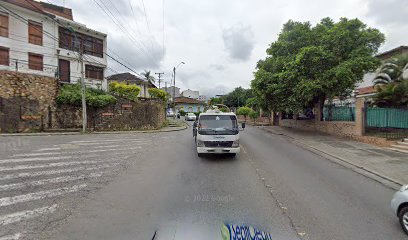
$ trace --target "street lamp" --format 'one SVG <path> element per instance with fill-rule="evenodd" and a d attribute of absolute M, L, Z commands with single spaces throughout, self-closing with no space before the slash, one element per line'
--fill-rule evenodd
<path fill-rule="evenodd" d="M 180 62 L 177 66 L 173 68 L 173 114 L 174 112 L 173 117 L 175 120 L 175 115 L 176 111 L 175 106 L 175 84 L 176 74 L 176 70 L 181 64 L 185 64 L 185 62 Z"/>

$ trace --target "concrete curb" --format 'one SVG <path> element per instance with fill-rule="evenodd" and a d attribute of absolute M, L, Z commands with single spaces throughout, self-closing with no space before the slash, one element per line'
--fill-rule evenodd
<path fill-rule="evenodd" d="M 337 163 L 354 171 L 364 176 L 381 183 L 382 184 L 397 190 L 404 184 L 395 179 L 392 178 L 379 173 L 364 166 L 359 165 L 341 157 L 329 153 L 298 140 L 293 137 L 280 132 L 276 132 L 265 128 L 260 128 L 263 130 L 272 134 L 285 136 L 291 139 L 296 145 L 314 153 L 331 161 Z M 397 184 L 397 186 L 393 186 L 387 183 Z M 351 166 L 361 171 L 357 171 L 350 167 Z M 330 160 L 330 157 L 335 159 L 339 161 Z M 382 181 L 377 178 L 379 178 L 388 182 Z M 338 163 L 340 162 L 345 163 L 345 164 Z"/>
<path fill-rule="evenodd" d="M 84 135 L 89 134 L 119 134 L 140 133 L 151 133 L 168 132 L 179 131 L 187 129 L 189 127 L 184 123 L 182 124 L 185 126 L 165 129 L 153 130 L 130 131 L 115 131 L 89 132 L 84 134 Z M 52 132 L 52 133 L 41 132 L 39 133 L 20 133 L 4 134 L 0 134 L 0 137 L 24 136 L 39 136 L 68 135 L 81 135 L 84 133 L 78 132 L 55 132 L 57 133 Z"/>

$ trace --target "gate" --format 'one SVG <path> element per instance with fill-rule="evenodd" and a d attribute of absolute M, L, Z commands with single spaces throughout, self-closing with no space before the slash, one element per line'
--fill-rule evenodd
<path fill-rule="evenodd" d="M 400 139 L 408 137 L 408 109 L 404 108 L 400 109 L 394 108 L 365 108 L 365 126 L 366 134 L 380 137 L 384 137 L 388 139 Z"/>

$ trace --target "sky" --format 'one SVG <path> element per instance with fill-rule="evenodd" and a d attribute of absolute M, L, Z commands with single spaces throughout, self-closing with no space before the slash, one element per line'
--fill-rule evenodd
<path fill-rule="evenodd" d="M 265 49 L 276 40 L 283 24 L 290 19 L 297 21 L 309 21 L 314 24 L 324 17 L 330 17 L 337 21 L 340 17 L 359 18 L 369 26 L 380 29 L 386 36 L 386 43 L 381 47 L 380 52 L 392 49 L 401 45 L 408 45 L 408 23 L 405 19 L 408 15 L 408 0 L 285 0 L 207 0 L 203 1 L 185 0 L 45 0 L 58 5 L 64 5 L 73 10 L 74 20 L 84 24 L 91 28 L 108 34 L 108 53 L 119 56 L 122 62 L 139 73 L 149 69 L 153 72 L 164 72 L 164 80 L 170 84 L 173 67 L 177 66 L 181 61 L 186 62 L 176 69 L 176 86 L 185 89 L 199 90 L 201 94 L 209 97 L 219 94 L 225 94 L 239 86 L 248 88 L 252 79 L 257 61 L 266 57 Z M 129 71 L 113 61 L 108 62 L 109 67 L 119 72 Z M 110 13 L 116 17 L 109 17 Z M 109 70 L 108 75 L 114 73 Z"/>

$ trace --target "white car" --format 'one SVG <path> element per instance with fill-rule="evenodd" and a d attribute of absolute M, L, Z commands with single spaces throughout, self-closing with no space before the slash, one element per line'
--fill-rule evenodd
<path fill-rule="evenodd" d="M 405 233 L 408 234 L 408 185 L 403 185 L 399 191 L 395 193 L 391 202 L 391 206 L 395 214 L 396 214 Z"/>
<path fill-rule="evenodd" d="M 196 115 L 193 113 L 187 113 L 185 116 L 185 120 L 188 121 L 195 121 L 196 119 Z"/>

